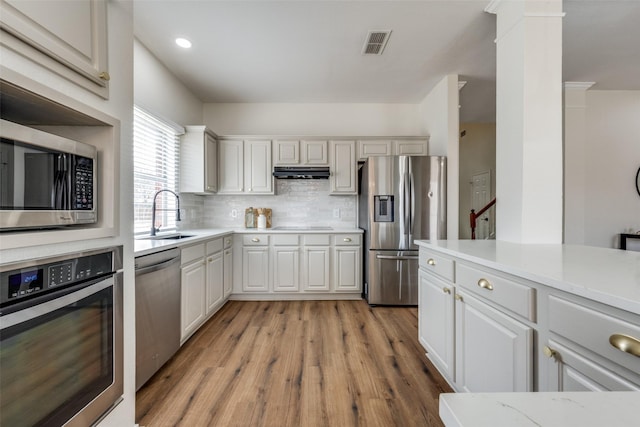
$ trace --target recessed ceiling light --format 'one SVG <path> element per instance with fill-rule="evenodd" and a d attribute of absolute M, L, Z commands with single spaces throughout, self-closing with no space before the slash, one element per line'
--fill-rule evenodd
<path fill-rule="evenodd" d="M 183 48 L 191 48 L 192 44 L 190 41 L 184 38 L 176 38 L 175 42 L 176 42 L 177 45 Z"/>

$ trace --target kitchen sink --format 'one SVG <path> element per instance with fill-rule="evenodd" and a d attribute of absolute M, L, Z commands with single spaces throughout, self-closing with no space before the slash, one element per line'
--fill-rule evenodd
<path fill-rule="evenodd" d="M 143 239 L 148 240 L 177 240 L 186 238 L 195 237 L 194 235 L 182 234 L 173 234 L 169 235 L 161 235 L 144 237 Z"/>

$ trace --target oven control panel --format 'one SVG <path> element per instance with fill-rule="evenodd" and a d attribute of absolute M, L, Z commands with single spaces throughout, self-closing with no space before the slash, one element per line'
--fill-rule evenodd
<path fill-rule="evenodd" d="M 101 253 L 53 262 L 29 266 L 0 273 L 0 303 L 11 302 L 26 298 L 58 288 L 90 280 L 113 272 L 113 255 L 110 251 Z"/>

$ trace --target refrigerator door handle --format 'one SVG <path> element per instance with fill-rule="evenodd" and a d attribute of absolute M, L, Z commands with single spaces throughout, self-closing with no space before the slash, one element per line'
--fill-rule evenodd
<path fill-rule="evenodd" d="M 411 170 L 409 172 L 409 182 L 410 204 L 410 208 L 409 215 L 410 219 L 409 228 L 409 246 L 410 248 L 413 241 L 414 228 L 415 216 L 416 215 L 415 208 L 416 204 L 415 201 L 415 187 L 414 176 Z"/>
<path fill-rule="evenodd" d="M 376 255 L 376 259 L 395 260 L 418 260 L 420 256 L 402 256 L 382 255 Z"/>

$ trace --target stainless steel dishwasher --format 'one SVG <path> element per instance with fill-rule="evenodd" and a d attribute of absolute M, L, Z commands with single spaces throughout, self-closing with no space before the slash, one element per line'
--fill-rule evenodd
<path fill-rule="evenodd" d="M 175 354 L 180 347 L 181 295 L 180 250 L 175 248 L 135 258 L 136 327 L 136 391 L 146 383 L 161 366 Z"/>

